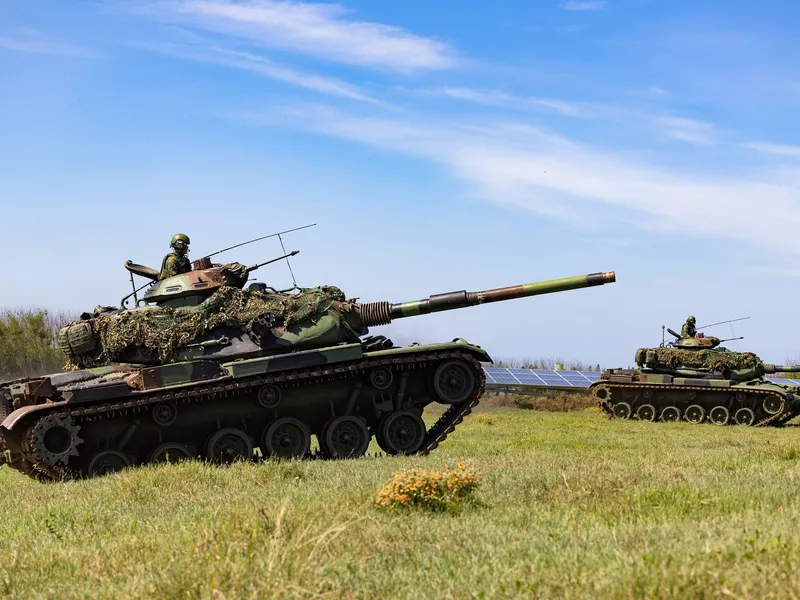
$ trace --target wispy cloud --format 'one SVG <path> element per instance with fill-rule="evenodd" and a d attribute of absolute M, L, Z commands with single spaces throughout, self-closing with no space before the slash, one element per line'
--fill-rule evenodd
<path fill-rule="evenodd" d="M 602 10 L 606 4 L 606 0 L 586 0 L 582 1 L 578 0 L 570 0 L 561 4 L 560 8 L 571 11 L 595 11 Z"/>
<path fill-rule="evenodd" d="M 656 118 L 656 125 L 662 129 L 663 134 L 671 138 L 693 143 L 705 145 L 712 143 L 714 138 L 714 128 L 712 124 L 706 122 L 680 117 L 665 117 Z"/>
<path fill-rule="evenodd" d="M 606 149 L 568 141 L 541 131 L 492 123 L 481 129 L 455 122 L 448 123 L 354 115 L 315 106 L 294 106 L 280 112 L 280 120 L 300 128 L 436 161 L 473 186 L 474 192 L 489 200 L 526 209 L 555 218 L 596 226 L 599 218 L 612 231 L 616 215 L 645 229 L 743 240 L 784 252 L 800 253 L 800 239 L 796 234 L 800 221 L 800 172 L 765 172 L 753 177 L 707 174 L 692 174 L 644 162 L 623 154 L 613 154 Z M 278 117 L 274 111 L 268 114 L 250 113 L 239 116 L 259 123 L 276 124 Z M 758 198 L 760 218 L 752 219 L 753 198 Z"/>
<path fill-rule="evenodd" d="M 381 106 L 389 105 L 369 95 L 359 87 L 337 78 L 308 73 L 278 64 L 267 58 L 253 53 L 233 50 L 214 45 L 207 45 L 202 43 L 188 44 L 158 43 L 160 44 L 139 44 L 140 48 L 190 60 L 212 63 L 235 69 L 253 72 L 259 75 L 298 87 L 328 95 L 366 102 Z"/>
<path fill-rule="evenodd" d="M 750 275 L 767 277 L 786 278 L 800 278 L 800 269 L 795 267 L 771 266 L 747 266 L 741 268 L 741 273 L 745 275 Z"/>
<path fill-rule="evenodd" d="M 102 56 L 99 52 L 83 47 L 59 42 L 46 38 L 36 30 L 28 29 L 24 29 L 8 34 L 0 35 L 0 50 L 25 53 L 42 54 L 81 58 L 97 58 Z"/>
<path fill-rule="evenodd" d="M 399 27 L 352 19 L 352 12 L 337 4 L 307 3 L 288 0 L 157 0 L 139 7 L 164 19 L 191 24 L 206 31 L 233 36 L 252 44 L 301 53 L 325 60 L 387 70 L 408 71 L 449 68 L 456 63 L 454 51 L 444 42 L 411 33 Z"/>
<path fill-rule="evenodd" d="M 436 94 L 452 98 L 494 106 L 522 109 L 543 108 L 557 112 L 566 116 L 577 117 L 584 117 L 592 115 L 592 109 L 588 105 L 557 99 L 519 96 L 496 90 L 484 90 L 446 87 L 435 90 L 427 90 L 426 93 Z"/>
<path fill-rule="evenodd" d="M 777 144 L 762 142 L 753 142 L 744 144 L 744 147 L 754 150 L 766 153 L 800 158 L 800 146 Z"/>

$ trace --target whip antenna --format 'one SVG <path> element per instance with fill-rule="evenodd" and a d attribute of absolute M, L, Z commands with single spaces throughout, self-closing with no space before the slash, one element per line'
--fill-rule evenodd
<path fill-rule="evenodd" d="M 747 317 L 739 318 L 720 322 L 714 323 L 700 327 L 695 328 L 698 330 L 718 325 L 740 321 L 749 319 L 751 317 Z"/>
<path fill-rule="evenodd" d="M 284 257 L 290 273 L 291 277 L 293 281 L 294 289 L 298 288 L 289 260 L 289 256 L 286 252 L 282 238 L 280 234 L 276 234 L 279 240 L 284 253 L 286 256 Z"/>
<path fill-rule="evenodd" d="M 296 231 L 315 226 L 315 223 L 307 225 L 263 236 L 225 248 L 204 256 L 203 258 L 209 258 L 216 255 L 251 243 L 273 237 L 279 237 L 283 234 Z M 283 246 L 282 240 L 281 245 Z M 284 252 L 285 254 L 285 247 Z"/>

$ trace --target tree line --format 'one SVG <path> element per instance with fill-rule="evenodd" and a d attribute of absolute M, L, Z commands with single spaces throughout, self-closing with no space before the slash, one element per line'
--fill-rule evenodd
<path fill-rule="evenodd" d="M 62 370 L 66 361 L 57 344 L 57 334 L 59 329 L 74 318 L 66 314 L 53 314 L 43 309 L 0 309 L 0 379 L 5 380 L 42 375 Z"/>

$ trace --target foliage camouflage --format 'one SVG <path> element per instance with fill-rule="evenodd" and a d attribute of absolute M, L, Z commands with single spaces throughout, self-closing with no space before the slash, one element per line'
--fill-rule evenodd
<path fill-rule="evenodd" d="M 655 348 L 657 363 L 670 368 L 679 368 L 683 367 L 697 369 L 706 369 L 712 371 L 721 371 L 734 369 L 757 368 L 763 364 L 757 355 L 749 352 L 737 352 L 712 349 L 695 351 L 665 347 Z"/>
<path fill-rule="evenodd" d="M 91 325 L 94 336 L 100 342 L 95 352 L 87 355 L 69 354 L 70 366 L 74 368 L 89 368 L 116 362 L 123 352 L 133 347 L 141 347 L 157 352 L 160 360 L 165 363 L 170 362 L 176 350 L 193 342 L 206 333 L 220 326 L 247 327 L 256 319 L 264 319 L 276 326 L 289 326 L 303 323 L 328 311 L 335 301 L 345 301 L 344 293 L 334 285 L 302 289 L 300 293 L 291 295 L 279 295 L 228 287 L 220 288 L 200 305 L 184 307 L 154 306 L 134 311 L 114 312 L 86 316 Z"/>

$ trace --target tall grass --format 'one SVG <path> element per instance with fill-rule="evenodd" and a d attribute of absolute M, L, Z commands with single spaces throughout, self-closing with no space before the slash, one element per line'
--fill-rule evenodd
<path fill-rule="evenodd" d="M 141 468 L 90 481 L 42 485 L 4 467 L 0 471 L 0 597 L 17 599 L 140 598 L 232 599 L 239 598 L 417 599 L 422 598 L 596 598 L 600 600 L 646 598 L 796 598 L 800 593 L 800 503 L 798 496 L 800 445 L 795 427 L 773 429 L 611 420 L 593 412 L 556 413 L 480 407 L 430 456 L 327 461 L 279 462 L 213 467 L 200 463 Z M 459 512 L 387 511 L 375 507 L 375 495 L 394 475 L 413 469 L 440 471 L 466 459 L 484 479 L 473 500 Z M 439 414 L 425 415 L 430 425 Z"/>
<path fill-rule="evenodd" d="M 56 344 L 58 329 L 73 319 L 65 313 L 52 314 L 45 309 L 7 309 L 0 311 L 0 379 L 6 380 L 14 378 L 36 376 L 60 370 L 66 360 Z"/>

